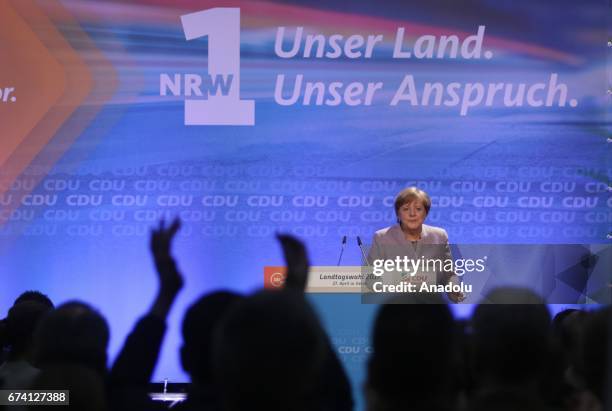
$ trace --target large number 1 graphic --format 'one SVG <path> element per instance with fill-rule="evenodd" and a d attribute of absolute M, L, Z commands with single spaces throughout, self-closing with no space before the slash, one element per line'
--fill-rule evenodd
<path fill-rule="evenodd" d="M 214 82 L 217 76 L 228 78 L 232 76 L 231 85 L 226 95 L 210 94 L 207 100 L 201 100 L 185 99 L 185 125 L 254 125 L 254 100 L 240 100 L 240 8 L 214 8 L 181 16 L 182 25 L 187 41 L 208 36 L 208 72 Z"/>

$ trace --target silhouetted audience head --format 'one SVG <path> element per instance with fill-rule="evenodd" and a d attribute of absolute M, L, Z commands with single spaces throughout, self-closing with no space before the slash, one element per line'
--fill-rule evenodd
<path fill-rule="evenodd" d="M 48 406 L 47 409 L 54 410 L 59 409 L 73 411 L 108 411 L 104 380 L 101 375 L 88 367 L 72 364 L 58 364 L 47 367 L 43 370 L 34 381 L 30 389 L 37 390 L 69 390 L 69 406 Z M 34 411 L 47 408 L 45 406 L 38 405 L 30 408 Z"/>
<path fill-rule="evenodd" d="M 552 320 L 551 324 L 553 333 L 560 333 L 563 326 L 564 320 L 574 314 L 583 311 L 576 309 L 566 309 L 557 313 Z"/>
<path fill-rule="evenodd" d="M 13 306 L 25 302 L 37 302 L 49 308 L 54 308 L 52 301 L 44 294 L 38 291 L 26 291 L 19 295 L 14 301 Z M 8 340 L 7 318 L 0 320 L 0 365 L 5 360 L 7 360 L 8 346 L 11 344 Z"/>
<path fill-rule="evenodd" d="M 80 302 L 68 302 L 58 307 L 42 319 L 35 336 L 35 356 L 36 364 L 42 368 L 55 364 L 71 364 L 84 366 L 102 374 L 106 373 L 107 347 L 109 340 L 109 329 L 106 321 L 103 316 L 87 304 Z"/>
<path fill-rule="evenodd" d="M 542 299 L 530 291 L 521 289 L 501 288 L 490 293 L 482 304 L 477 306 L 472 318 L 473 368 L 477 382 L 481 384 L 491 384 L 508 385 L 534 383 L 544 370 L 548 363 L 550 351 L 550 314 Z"/>
<path fill-rule="evenodd" d="M 300 293 L 263 291 L 238 302 L 230 311 L 218 329 L 214 344 L 214 373 L 220 388 L 222 403 L 227 411 L 254 409 L 273 411 L 318 410 L 318 387 L 315 382 L 320 381 L 326 354 L 325 340 L 316 316 Z"/>
<path fill-rule="evenodd" d="M 44 315 L 52 309 L 52 308 L 45 304 L 34 300 L 25 300 L 14 305 L 9 311 L 6 321 L 6 339 L 10 350 L 8 356 L 8 360 L 29 359 L 29 352 L 31 348 L 34 332 L 39 322 Z"/>
<path fill-rule="evenodd" d="M 238 294 L 227 291 L 220 291 L 204 295 L 189 307 L 184 317 L 182 325 L 183 346 L 181 348 L 181 360 L 183 368 L 190 375 L 193 382 L 211 383 L 212 379 L 212 342 L 214 330 L 232 305 L 243 298 Z"/>
<path fill-rule="evenodd" d="M 582 337 L 584 326 L 589 314 L 585 311 L 573 309 L 560 311 L 554 318 L 552 324 L 552 335 L 555 343 L 563 353 L 563 357 L 562 361 L 565 368 L 578 365 L 581 360 L 581 355 L 580 350 Z"/>
<path fill-rule="evenodd" d="M 441 410 L 451 408 L 454 403 L 454 370 L 456 349 L 455 345 L 456 339 L 454 319 L 447 304 L 399 304 L 395 303 L 381 306 L 374 323 L 372 342 L 374 351 L 368 365 L 368 377 L 367 386 L 370 409 L 381 410 L 399 409 L 402 404 L 409 404 L 414 410 Z"/>
<path fill-rule="evenodd" d="M 24 292 L 17 297 L 13 305 L 23 302 L 28 301 L 33 301 L 38 302 L 50 308 L 54 308 L 54 304 L 48 296 L 38 291 L 33 290 L 29 290 Z"/>

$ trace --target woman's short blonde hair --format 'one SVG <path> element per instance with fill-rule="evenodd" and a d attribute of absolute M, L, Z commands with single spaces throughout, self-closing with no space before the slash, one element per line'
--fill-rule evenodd
<path fill-rule="evenodd" d="M 418 199 L 422 203 L 426 211 L 426 214 L 428 214 L 431 207 L 431 200 L 427 193 L 420 189 L 416 187 L 408 187 L 397 194 L 394 205 L 396 214 L 397 216 L 399 213 L 399 209 L 404 205 L 412 202 Z"/>

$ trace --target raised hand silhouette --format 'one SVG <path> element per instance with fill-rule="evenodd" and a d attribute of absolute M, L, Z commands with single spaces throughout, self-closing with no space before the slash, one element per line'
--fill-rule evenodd
<path fill-rule="evenodd" d="M 283 252 L 287 268 L 287 272 L 285 286 L 288 289 L 299 291 L 305 291 L 307 284 L 309 266 L 310 265 L 306 249 L 303 243 L 295 237 L 287 234 L 277 234 L 277 238 L 281 245 Z"/>
<path fill-rule="evenodd" d="M 171 308 L 184 284 L 183 278 L 177 267 L 171 252 L 172 243 L 181 225 L 180 220 L 176 217 L 168 227 L 163 218 L 155 229 L 151 229 L 150 242 L 150 249 L 153 256 L 158 278 L 159 288 L 150 309 L 136 324 L 126 339 L 124 344 L 113 365 L 109 377 L 109 390 L 112 409 L 118 411 L 142 410 L 146 411 L 165 409 L 150 399 L 148 395 L 148 385 L 152 378 L 166 330 L 166 321 Z"/>
<path fill-rule="evenodd" d="M 183 287 L 184 283 L 183 278 L 178 270 L 174 259 L 171 254 L 171 245 L 173 240 L 181 225 L 180 218 L 175 218 L 167 228 L 163 218 L 159 223 L 157 228 L 151 230 L 150 245 L 159 279 L 159 295 L 173 299 Z"/>

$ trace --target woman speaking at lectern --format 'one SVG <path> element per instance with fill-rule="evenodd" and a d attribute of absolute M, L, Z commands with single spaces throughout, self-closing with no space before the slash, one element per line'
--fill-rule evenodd
<path fill-rule="evenodd" d="M 448 241 L 448 235 L 444 229 L 423 224 L 431 207 L 431 200 L 427 193 L 415 187 L 410 187 L 403 190 L 397 195 L 394 204 L 398 224 L 376 231 L 368 257 L 368 263 L 373 264 L 374 260 L 391 260 L 404 256 L 416 260 L 422 258 L 448 260 L 452 258 Z M 444 285 L 450 283 L 459 284 L 458 278 L 451 270 L 437 273 L 436 283 Z M 462 302 L 465 296 L 460 292 L 447 294 L 450 300 L 454 302 Z"/>

